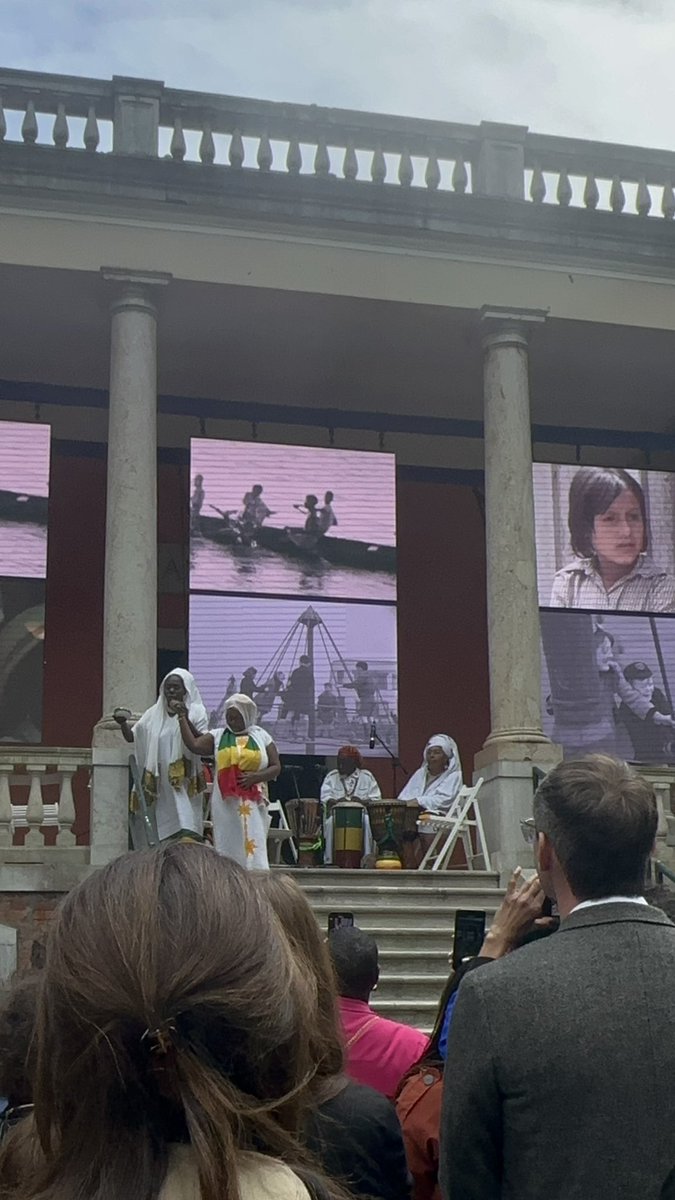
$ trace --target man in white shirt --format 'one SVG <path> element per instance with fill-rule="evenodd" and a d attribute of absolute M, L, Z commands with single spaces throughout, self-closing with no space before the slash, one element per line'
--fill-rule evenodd
<path fill-rule="evenodd" d="M 325 841 L 324 862 L 328 864 L 332 862 L 333 842 L 333 818 L 329 813 L 335 803 L 346 800 L 354 800 L 366 805 L 370 802 L 381 799 L 381 792 L 376 780 L 370 771 L 364 768 L 361 754 L 356 746 L 345 745 L 337 753 L 337 768 L 327 774 L 322 784 L 320 796 L 324 811 L 324 837 Z M 364 855 L 371 854 L 373 847 L 373 841 L 366 809 L 364 808 L 363 822 L 364 840 Z"/>
<path fill-rule="evenodd" d="M 545 778 L 534 799 L 535 858 L 542 887 L 558 905 L 561 921 L 559 932 L 466 976 L 461 985 L 449 1035 L 441 1132 L 441 1182 L 445 1200 L 542 1200 L 656 1200 L 675 1159 L 675 1124 L 672 1119 L 675 1070 L 675 927 L 662 912 L 647 905 L 641 893 L 658 823 L 653 789 L 623 762 L 599 755 L 561 764 Z"/>

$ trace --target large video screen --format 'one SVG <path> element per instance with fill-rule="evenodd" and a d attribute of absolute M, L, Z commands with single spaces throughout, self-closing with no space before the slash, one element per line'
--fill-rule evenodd
<path fill-rule="evenodd" d="M 395 607 L 345 603 L 198 594 L 191 597 L 190 668 L 198 681 L 212 727 L 223 725 L 224 700 L 235 691 L 252 695 L 258 707 L 260 724 L 270 732 L 280 750 L 304 754 L 309 743 L 313 754 L 332 754 L 343 744 L 355 744 L 367 753 L 370 727 L 374 721 L 378 732 L 392 747 L 397 743 L 397 684 L 396 613 Z"/>
<path fill-rule="evenodd" d="M 534 486 L 539 602 L 541 607 L 650 613 L 675 613 L 675 475 L 661 472 L 575 465 L 534 464 Z"/>
<path fill-rule="evenodd" d="M 0 426 L 0 743 L 40 743 L 42 734 L 43 648 L 45 623 L 45 594 L 50 454 L 50 429 L 48 425 L 1 421 Z"/>
<path fill-rule="evenodd" d="M 366 753 L 372 724 L 395 754 L 397 750 L 397 681 L 395 459 L 390 454 L 270 444 L 194 439 L 191 444 L 190 543 L 190 663 L 215 727 L 221 722 L 224 698 L 239 690 L 257 701 L 261 723 L 269 730 L 282 753 L 332 754 L 346 742 L 358 744 Z"/>
<path fill-rule="evenodd" d="M 568 758 L 599 751 L 640 764 L 675 763 L 675 720 L 672 707 L 675 676 L 675 476 L 668 473 L 618 468 L 540 464 L 534 466 L 537 565 L 542 643 L 542 704 L 544 728 Z"/>
<path fill-rule="evenodd" d="M 563 747 L 565 757 L 572 758 L 591 753 L 604 753 L 636 763 L 659 764 L 675 763 L 675 725 L 673 699 L 675 684 L 675 618 L 660 616 L 635 616 L 616 613 L 557 612 L 541 611 L 543 660 L 542 681 L 543 726 L 546 733 Z"/>

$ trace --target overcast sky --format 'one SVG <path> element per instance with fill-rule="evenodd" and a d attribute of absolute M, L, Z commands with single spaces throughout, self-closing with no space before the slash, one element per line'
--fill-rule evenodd
<path fill-rule="evenodd" d="M 526 124 L 537 131 L 675 148 L 675 115 L 672 101 L 675 46 L 675 0 L 127 0 L 0 0 L 0 65 L 109 78 L 114 73 L 161 79 L 175 87 L 473 122 L 485 119 Z"/>

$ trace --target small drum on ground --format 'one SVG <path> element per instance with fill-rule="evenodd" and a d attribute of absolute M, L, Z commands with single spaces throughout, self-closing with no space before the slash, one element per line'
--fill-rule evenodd
<path fill-rule="evenodd" d="M 297 846 L 299 867 L 314 867 L 320 865 L 322 857 L 322 826 L 320 801 L 315 798 L 295 798 L 285 802 L 289 825 Z"/>
<path fill-rule="evenodd" d="M 372 831 L 378 850 L 376 869 L 400 870 L 402 866 L 402 855 L 406 822 L 406 811 L 408 806 L 406 800 L 382 800 L 369 803 L 368 810 Z"/>
<path fill-rule="evenodd" d="M 333 858 L 336 867 L 346 869 L 356 869 L 360 867 L 364 852 L 363 818 L 364 806 L 357 801 L 340 801 L 333 806 L 332 813 L 334 824 Z"/>

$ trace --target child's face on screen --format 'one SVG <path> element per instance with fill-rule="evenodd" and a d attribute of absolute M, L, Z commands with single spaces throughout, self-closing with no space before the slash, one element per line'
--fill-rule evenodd
<path fill-rule="evenodd" d="M 594 550 L 601 564 L 605 562 L 628 570 L 637 559 L 643 549 L 645 532 L 640 503 L 632 492 L 627 489 L 620 493 L 605 512 L 597 515 L 594 520 L 592 542 Z"/>
<path fill-rule="evenodd" d="M 632 681 L 631 685 L 634 689 L 637 692 L 646 699 L 651 700 L 653 695 L 655 685 L 653 676 L 650 676 L 645 679 L 636 679 Z"/>

